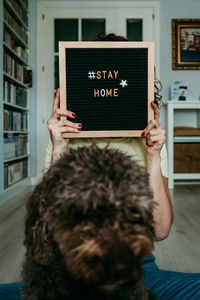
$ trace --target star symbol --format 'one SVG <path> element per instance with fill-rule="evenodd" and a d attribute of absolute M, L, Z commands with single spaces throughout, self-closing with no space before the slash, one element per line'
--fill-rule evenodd
<path fill-rule="evenodd" d="M 122 78 L 120 85 L 124 88 L 126 86 L 128 86 L 127 81 L 128 80 L 123 80 Z"/>

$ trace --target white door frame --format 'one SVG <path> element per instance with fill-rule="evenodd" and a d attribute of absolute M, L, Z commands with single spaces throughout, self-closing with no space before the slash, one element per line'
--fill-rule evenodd
<path fill-rule="evenodd" d="M 48 110 L 42 105 L 41 99 L 45 99 L 49 95 L 53 95 L 54 86 L 48 88 L 52 91 L 50 93 L 45 90 L 44 85 L 46 75 L 45 73 L 52 69 L 52 65 L 49 69 L 49 64 L 50 64 L 42 50 L 45 35 L 43 23 L 46 16 L 48 17 L 50 10 L 54 11 L 63 9 L 63 15 L 59 16 L 64 18 L 64 11 L 67 9 L 76 12 L 78 7 L 82 11 L 84 16 L 86 10 L 96 9 L 96 14 L 100 15 L 101 11 L 105 15 L 107 10 L 111 12 L 112 8 L 111 19 L 115 10 L 115 20 L 116 20 L 120 9 L 129 9 L 129 17 L 131 17 L 130 11 L 136 9 L 152 8 L 153 27 L 155 47 L 155 62 L 158 79 L 160 76 L 160 3 L 156 1 L 93 1 L 38 1 L 37 8 L 37 31 L 41 34 L 37 34 L 38 38 L 37 43 L 37 110 L 37 162 L 38 177 L 42 172 L 42 168 L 44 157 L 44 153 L 41 153 L 41 142 L 46 138 L 42 136 L 44 131 L 40 126 L 46 126 L 46 123 L 51 111 L 51 104 Z M 111 21 L 109 26 L 106 28 L 107 32 L 113 32 L 117 34 L 121 33 L 116 32 L 117 24 Z M 47 42 L 51 49 L 55 48 L 50 46 L 54 44 L 53 35 L 51 40 Z M 135 18 L 135 14 L 133 12 L 133 18 Z M 53 101 L 53 99 L 49 99 L 49 101 Z M 52 31 L 52 28 L 48 29 Z M 45 66 L 45 72 L 43 71 Z M 72 15 L 76 18 L 77 16 Z"/>

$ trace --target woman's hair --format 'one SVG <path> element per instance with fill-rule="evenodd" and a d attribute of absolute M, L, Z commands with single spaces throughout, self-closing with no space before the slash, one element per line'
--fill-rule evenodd
<path fill-rule="evenodd" d="M 156 69 L 154 73 L 155 74 L 154 81 L 154 101 L 160 110 L 162 108 L 164 104 L 162 100 L 162 96 L 160 94 L 161 88 L 162 90 L 162 85 L 160 81 L 156 77 Z M 128 39 L 122 36 L 118 36 L 113 33 L 107 34 L 107 35 L 104 33 L 100 33 L 92 40 L 95 41 L 129 41 Z"/>

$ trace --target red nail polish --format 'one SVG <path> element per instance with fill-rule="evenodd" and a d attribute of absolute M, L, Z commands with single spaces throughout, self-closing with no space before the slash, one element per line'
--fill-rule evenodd
<path fill-rule="evenodd" d="M 144 136 L 142 137 L 146 136 L 146 133 L 145 132 L 142 132 L 141 136 Z"/>
<path fill-rule="evenodd" d="M 78 127 L 81 128 L 84 126 L 81 124 L 79 124 Z"/>
<path fill-rule="evenodd" d="M 73 115 L 71 116 L 76 117 L 76 114 L 74 113 L 71 114 Z"/>

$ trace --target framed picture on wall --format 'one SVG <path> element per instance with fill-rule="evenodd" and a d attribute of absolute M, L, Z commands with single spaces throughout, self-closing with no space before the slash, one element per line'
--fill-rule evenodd
<path fill-rule="evenodd" d="M 173 62 L 172 66 L 174 70 L 195 70 L 200 69 L 200 19 L 173 19 L 172 22 L 172 58 Z"/>

